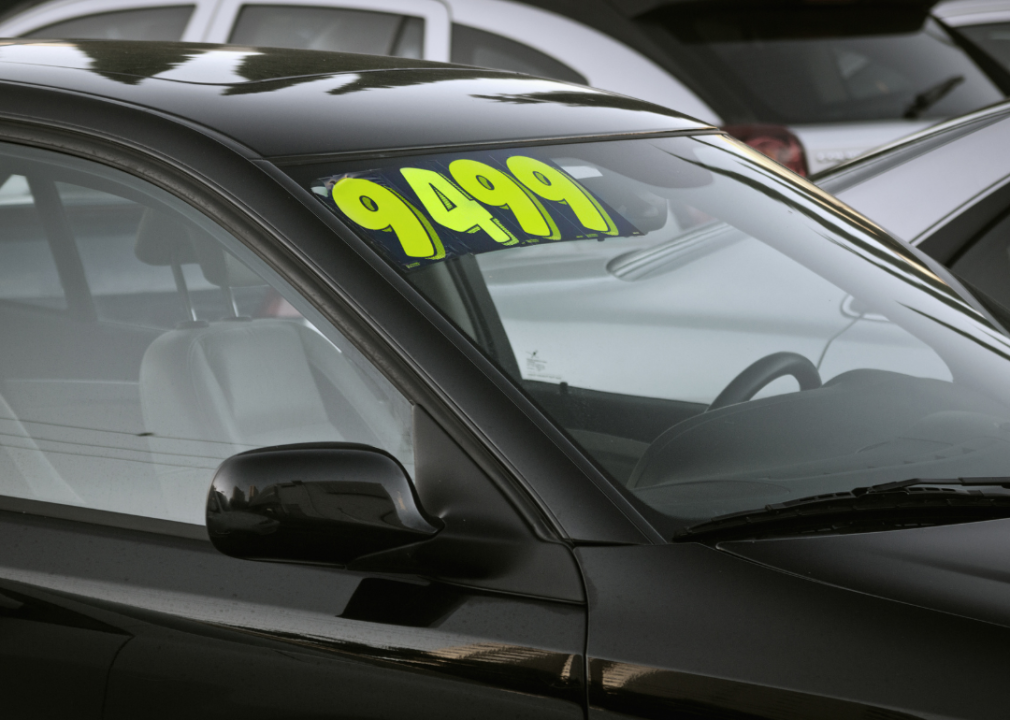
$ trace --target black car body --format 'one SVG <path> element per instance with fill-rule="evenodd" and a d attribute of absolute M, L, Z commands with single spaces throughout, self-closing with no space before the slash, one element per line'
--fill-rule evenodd
<path fill-rule="evenodd" d="M 834 200 L 707 126 L 628 98 L 513 74 L 361 56 L 172 44 L 10 42 L 0 47 L 0 192 L 5 220 L 0 310 L 4 464 L 0 502 L 0 680 L 6 717 L 371 717 L 1003 718 L 1010 618 L 1003 425 L 971 434 L 982 408 L 996 417 L 1008 339 L 997 321 L 944 271 Z M 435 222 L 393 175 L 480 157 L 484 168 L 505 154 L 539 176 L 509 201 L 558 220 L 553 239 L 494 272 L 539 272 L 529 292 L 550 301 L 555 279 L 591 288 L 576 304 L 591 304 L 598 273 L 627 289 L 691 257 L 720 257 L 747 244 L 700 211 L 683 216 L 689 241 L 641 245 L 680 208 L 654 198 L 663 188 L 699 194 L 730 186 L 742 199 L 733 221 L 749 228 L 748 197 L 788 235 L 799 221 L 825 236 L 795 246 L 814 267 L 854 267 L 858 293 L 951 348 L 957 383 L 873 369 L 744 403 L 779 374 L 808 378 L 810 361 L 782 352 L 745 387 L 707 402 L 646 397 L 551 380 L 545 364 L 489 311 L 509 283 L 487 289 L 466 246 L 486 240 L 474 228 L 438 229 L 445 247 L 421 249 L 367 217 L 384 206 L 362 193 L 360 206 L 334 205 L 333 188 L 348 180 L 382 186 L 421 245 Z M 733 497 L 647 500 L 666 487 L 642 455 L 668 452 L 685 426 L 696 432 L 685 451 L 712 472 L 745 474 L 792 453 L 838 439 L 844 476 L 862 485 L 807 504 L 764 507 L 772 484 L 727 478 Z M 882 445 L 928 447 L 929 458 L 910 470 L 864 438 L 908 419 L 908 397 L 920 397 L 930 424 Z M 299 370 L 337 413 L 275 432 Z M 596 159 L 642 171 L 639 200 L 595 189 Z M 230 417 L 229 440 L 204 429 L 167 431 L 191 406 Z M 884 322 L 846 298 L 835 325 L 878 332 Z M 487 203 L 470 207 L 487 232 L 517 232 Z M 444 214 L 475 201 L 440 175 Z M 849 388 L 870 409 L 853 420 L 832 403 Z M 552 270 L 549 252 L 584 255 L 569 279 Z M 250 447 L 221 466 L 206 508 L 215 545 L 234 558 L 210 545 L 201 502 L 221 459 Z M 784 428 L 755 442 L 733 435 L 733 425 Z M 115 285 L 114 256 L 136 268 L 134 286 Z M 733 356 L 728 381 L 752 358 L 737 348 Z M 336 444 L 319 438 L 354 415 Z M 359 461 L 350 487 L 338 469 Z M 528 238 L 502 237 L 512 247 L 537 245 Z M 325 373 L 353 379 L 354 395 Z M 573 193 L 558 200 L 548 189 L 561 183 Z M 36 268 L 50 256 L 54 282 Z M 297 308 L 286 312 L 266 285 Z"/>

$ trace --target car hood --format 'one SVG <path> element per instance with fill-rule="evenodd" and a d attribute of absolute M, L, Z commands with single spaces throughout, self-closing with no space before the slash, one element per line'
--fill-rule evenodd
<path fill-rule="evenodd" d="M 984 522 L 859 534 L 727 542 L 719 545 L 720 550 L 809 579 L 880 597 L 1006 626 L 1010 624 L 1010 519 Z"/>

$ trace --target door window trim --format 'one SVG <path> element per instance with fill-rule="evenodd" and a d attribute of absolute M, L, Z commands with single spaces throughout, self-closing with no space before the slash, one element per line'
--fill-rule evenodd
<path fill-rule="evenodd" d="M 74 0 L 56 4 L 46 4 L 18 15 L 0 25 L 0 35 L 11 37 L 18 37 L 58 23 L 110 13 L 166 7 L 165 0 Z M 204 29 L 210 24 L 220 0 L 179 0 L 167 3 L 173 6 L 193 6 L 194 8 L 180 42 L 200 42 L 205 34 Z"/>

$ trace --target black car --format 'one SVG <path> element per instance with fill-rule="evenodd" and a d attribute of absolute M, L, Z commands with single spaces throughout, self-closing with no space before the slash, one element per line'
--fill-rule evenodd
<path fill-rule="evenodd" d="M 522 75 L 399 59 L 209 45 L 10 41 L 0 47 L 0 686 L 7 718 L 586 718 L 1003 718 L 1010 635 L 1010 555 L 1001 543 L 1010 525 L 1010 338 L 995 316 L 941 267 L 835 199 L 714 128 L 627 97 Z"/>

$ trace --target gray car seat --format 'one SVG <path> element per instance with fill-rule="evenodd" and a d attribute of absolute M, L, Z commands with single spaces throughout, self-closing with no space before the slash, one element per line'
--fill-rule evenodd
<path fill-rule="evenodd" d="M 384 447 L 398 447 L 402 427 L 393 417 L 387 402 L 340 350 L 304 321 L 268 318 L 258 319 L 237 316 L 214 322 L 188 320 L 156 339 L 145 353 L 140 370 L 140 399 L 151 450 L 171 518 L 203 524 L 205 499 L 216 465 L 232 454 L 256 447 L 298 442 L 351 441 Z M 163 216 L 141 224 L 135 253 L 141 260 L 154 264 L 198 262 L 206 280 L 221 289 L 233 307 L 231 289 L 267 284 L 206 233 Z M 194 317 L 182 273 L 175 269 L 180 295 L 190 317 Z"/>

